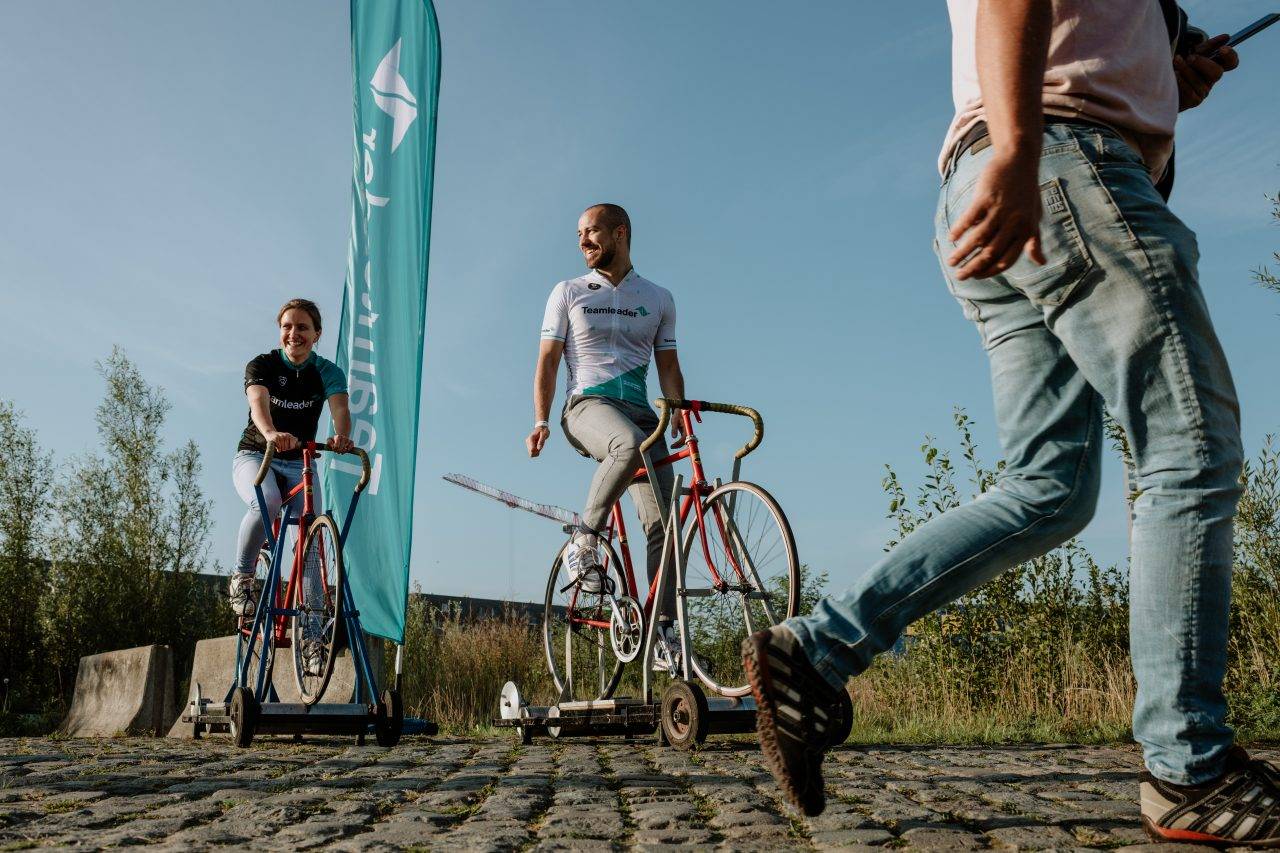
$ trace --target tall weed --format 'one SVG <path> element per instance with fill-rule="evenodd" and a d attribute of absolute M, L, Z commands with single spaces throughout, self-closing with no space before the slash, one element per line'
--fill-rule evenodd
<path fill-rule="evenodd" d="M 499 694 L 506 681 L 514 681 L 532 704 L 550 704 L 554 691 L 545 660 L 540 636 L 535 626 L 515 615 L 466 621 L 455 610 L 442 612 L 419 596 L 411 596 L 406 623 L 406 651 L 403 686 L 406 714 L 432 720 L 450 731 L 463 732 L 488 725 L 497 712 Z"/>
<path fill-rule="evenodd" d="M 1098 740 L 1127 736 L 1135 690 L 1128 654 L 1128 566 L 1101 567 L 1078 541 L 1071 540 L 1058 549 L 1014 568 L 910 627 L 899 654 L 885 656 L 849 685 L 860 723 L 855 738 L 904 740 Z M 1231 721 L 1245 738 L 1273 738 L 1280 734 L 1280 521 L 1280 457 L 1270 437 L 1256 460 L 1246 467 L 1243 477 L 1244 495 L 1237 520 L 1229 666 L 1226 679 Z M 886 551 L 926 520 L 960 505 L 959 474 L 950 453 L 929 437 L 921 447 L 927 473 L 913 493 L 890 468 L 882 482 L 897 529 Z M 974 498 L 992 486 L 1004 464 L 988 469 L 979 460 L 968 415 L 957 409 L 953 417 Z M 1132 462 L 1122 429 L 1109 419 L 1106 426 L 1118 456 Z"/>

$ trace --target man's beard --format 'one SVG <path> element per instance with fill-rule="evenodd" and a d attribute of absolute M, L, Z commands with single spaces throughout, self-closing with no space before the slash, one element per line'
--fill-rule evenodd
<path fill-rule="evenodd" d="M 613 248 L 602 248 L 600 251 L 600 256 L 593 268 L 597 269 L 606 268 L 610 266 L 615 258 L 617 251 Z"/>

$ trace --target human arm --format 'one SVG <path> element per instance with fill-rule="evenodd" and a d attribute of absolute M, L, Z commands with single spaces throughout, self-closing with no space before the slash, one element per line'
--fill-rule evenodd
<path fill-rule="evenodd" d="M 655 350 L 654 356 L 660 387 L 664 397 L 675 399 L 685 399 L 685 385 L 676 349 Z M 671 417 L 671 433 L 673 446 L 677 446 L 684 441 L 683 419 L 679 417 Z"/>
<path fill-rule="evenodd" d="M 345 392 L 332 394 L 328 399 L 328 404 L 334 431 L 327 442 L 327 446 L 334 451 L 340 453 L 349 452 L 355 445 L 349 437 L 351 429 L 351 417 L 349 407 L 349 395 Z"/>
<path fill-rule="evenodd" d="M 564 349 L 564 342 L 550 338 L 544 338 L 540 342 L 533 385 L 535 424 L 549 421 L 550 408 L 554 397 L 557 371 Z M 544 425 L 536 425 L 526 439 L 526 446 L 530 457 L 537 457 L 541 452 L 550 434 L 549 427 Z"/>
<path fill-rule="evenodd" d="M 661 390 L 666 398 L 685 399 L 685 388 L 683 375 L 679 364 L 676 347 L 676 324 L 677 316 L 673 297 L 669 291 L 663 290 L 662 308 L 658 327 L 653 341 L 655 362 Z M 684 440 L 683 417 L 671 417 L 672 446 L 679 446 Z"/>
<path fill-rule="evenodd" d="M 277 452 L 283 452 L 295 449 L 299 446 L 298 438 L 290 434 L 278 431 L 275 427 L 270 412 L 270 397 L 267 388 L 263 385 L 254 384 L 245 387 L 252 421 L 267 442 L 273 442 Z"/>
<path fill-rule="evenodd" d="M 685 374 L 680 371 L 680 359 L 675 350 L 655 350 L 653 354 L 654 363 L 658 369 L 658 387 L 662 388 L 662 396 L 672 398 L 672 400 L 685 400 Z M 685 421 L 681 418 L 671 418 L 671 441 L 673 448 L 685 442 Z"/>
<path fill-rule="evenodd" d="M 977 14 L 976 41 L 977 69 L 993 154 L 976 183 L 969 206 L 952 227 L 949 237 L 956 247 L 946 262 L 956 269 L 956 279 L 985 278 L 1002 272 L 1014 264 L 1024 251 L 1037 265 L 1045 262 L 1040 242 L 1041 200 L 1039 186 L 1039 166 L 1043 133 L 1042 90 L 1052 24 L 1052 4 L 1039 0 L 980 0 Z"/>

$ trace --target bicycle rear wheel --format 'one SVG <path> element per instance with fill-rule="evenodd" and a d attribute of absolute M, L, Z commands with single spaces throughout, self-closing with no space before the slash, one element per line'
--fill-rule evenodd
<path fill-rule="evenodd" d="M 321 698 L 331 678 L 338 649 L 342 611 L 341 592 L 344 574 L 338 527 L 332 516 L 322 515 L 315 518 L 307 531 L 303 551 L 303 576 L 295 580 L 297 591 L 290 620 L 290 636 L 296 682 L 303 704 L 313 705 Z"/>
<path fill-rule="evenodd" d="M 776 500 L 758 485 L 737 481 L 722 485 L 707 496 L 703 504 L 706 537 L 704 545 L 696 515 L 689 514 L 682 545 L 686 618 L 689 631 L 692 671 L 712 690 L 726 696 L 745 696 L 750 690 L 739 649 L 746 635 L 772 626 L 796 614 L 799 602 L 799 567 L 794 537 L 787 520 Z"/>
<path fill-rule="evenodd" d="M 558 695 L 576 700 L 606 699 L 611 696 L 621 677 L 625 665 L 616 657 L 611 644 L 609 627 L 613 610 L 613 601 L 626 592 L 620 569 L 622 564 L 611 543 L 602 541 L 603 563 L 607 576 L 612 582 L 613 599 L 606 593 L 584 593 L 569 575 L 565 558 L 568 542 L 561 548 L 554 561 L 547 584 L 544 605 L 543 638 L 546 660 Z"/>

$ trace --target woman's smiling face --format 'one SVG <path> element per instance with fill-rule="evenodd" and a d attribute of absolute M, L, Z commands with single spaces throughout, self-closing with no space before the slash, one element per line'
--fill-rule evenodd
<path fill-rule="evenodd" d="M 284 312 L 280 319 L 280 344 L 290 361 L 295 364 L 301 364 L 309 357 L 315 344 L 320 337 L 320 333 L 307 311 L 294 307 Z"/>

